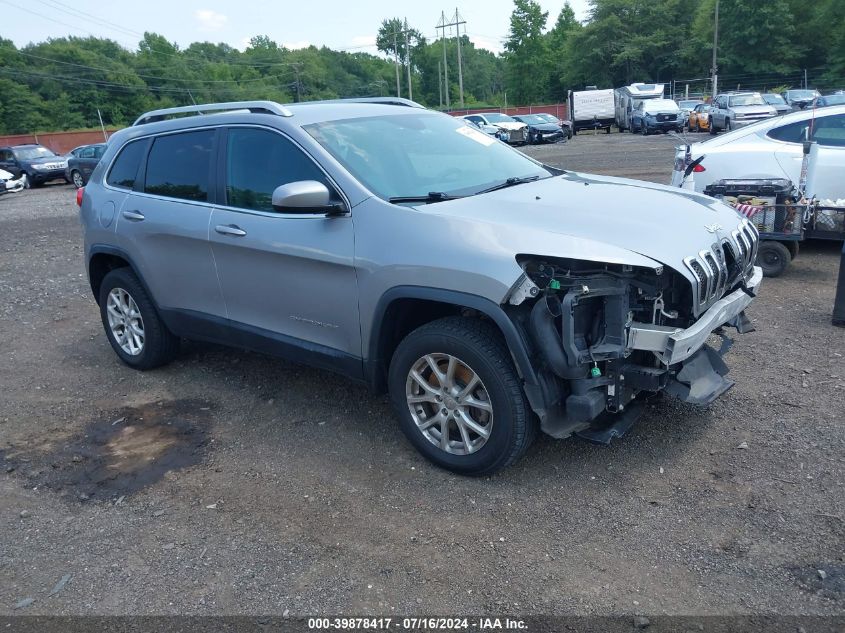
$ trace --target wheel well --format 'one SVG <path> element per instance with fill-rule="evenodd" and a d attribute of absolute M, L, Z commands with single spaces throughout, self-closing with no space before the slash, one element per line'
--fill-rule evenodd
<path fill-rule="evenodd" d="M 97 302 L 99 302 L 100 287 L 105 276 L 112 270 L 125 267 L 130 267 L 129 262 L 120 256 L 106 253 L 98 253 L 93 255 L 89 263 L 89 278 L 92 291 Z"/>

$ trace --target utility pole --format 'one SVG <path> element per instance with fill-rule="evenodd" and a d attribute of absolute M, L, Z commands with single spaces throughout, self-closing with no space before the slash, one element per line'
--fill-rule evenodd
<path fill-rule="evenodd" d="M 394 29 L 393 35 L 394 53 L 395 66 L 396 82 L 396 96 L 401 97 L 400 79 L 399 70 L 398 46 L 397 41 L 397 33 Z"/>
<path fill-rule="evenodd" d="M 407 62 L 407 71 L 408 91 L 409 99 L 413 99 L 412 86 L 411 52 L 409 37 L 409 30 L 407 20 L 405 17 L 404 28 Z"/>
<path fill-rule="evenodd" d="M 456 35 L 457 47 L 458 69 L 459 80 L 460 102 L 461 109 L 464 107 L 464 95 L 462 69 L 461 49 L 460 32 L 460 25 L 466 23 L 461 21 L 457 7 L 456 8 L 455 15 Z"/>
<path fill-rule="evenodd" d="M 441 15 L 441 19 L 437 26 L 438 29 L 442 28 L 443 57 L 444 79 L 444 87 L 446 106 L 447 110 L 451 108 L 450 102 L 449 91 L 448 73 L 447 52 L 446 29 L 447 24 L 445 14 L 442 10 Z"/>
<path fill-rule="evenodd" d="M 712 84 L 713 98 L 715 98 L 718 92 L 718 70 L 717 61 L 718 39 L 719 15 L 719 0 L 716 0 L 715 9 L 714 36 L 712 66 Z"/>
<path fill-rule="evenodd" d="M 439 100 L 439 106 L 441 110 L 443 108 L 442 71 L 442 62 L 438 61 L 438 78 Z"/>
<path fill-rule="evenodd" d="M 295 102 L 301 102 L 301 95 L 300 72 L 300 65 L 297 63 L 292 64 L 292 65 L 295 76 L 295 83 L 296 95 Z"/>

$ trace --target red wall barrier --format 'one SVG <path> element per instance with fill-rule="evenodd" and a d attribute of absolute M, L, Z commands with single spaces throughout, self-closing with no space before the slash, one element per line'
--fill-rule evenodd
<path fill-rule="evenodd" d="M 100 129 L 91 131 L 71 132 L 56 132 L 0 136 L 0 146 L 35 143 L 43 145 L 58 155 L 65 154 L 77 146 L 104 142 L 103 133 Z M 118 129 L 107 129 L 106 132 L 109 136 Z"/>

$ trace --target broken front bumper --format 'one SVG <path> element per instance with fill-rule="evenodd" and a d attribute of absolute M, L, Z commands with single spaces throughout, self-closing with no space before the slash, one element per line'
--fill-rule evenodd
<path fill-rule="evenodd" d="M 635 322 L 631 324 L 628 333 L 628 349 L 651 351 L 667 366 L 682 362 L 697 352 L 706 342 L 711 333 L 720 326 L 734 321 L 752 301 L 753 296 L 757 294 L 763 275 L 760 267 L 754 267 L 751 277 L 746 283 L 746 289 L 738 289 L 716 302 L 689 328 L 685 329 Z"/>

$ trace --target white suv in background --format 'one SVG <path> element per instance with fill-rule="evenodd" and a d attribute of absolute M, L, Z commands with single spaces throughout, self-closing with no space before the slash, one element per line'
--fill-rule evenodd
<path fill-rule="evenodd" d="M 692 161 L 704 155 L 699 171 L 694 174 L 695 191 L 703 191 L 707 185 L 720 179 L 755 178 L 787 178 L 798 185 L 803 157 L 803 140 L 815 141 L 820 145 L 815 181 L 817 191 L 807 192 L 821 199 L 839 199 L 845 196 L 845 106 L 832 106 L 817 110 L 805 110 L 762 121 L 706 141 L 692 144 L 690 148 Z M 685 147 L 680 147 L 677 154 L 672 180 L 673 185 L 680 186 L 683 174 L 677 167 L 684 164 Z"/>

